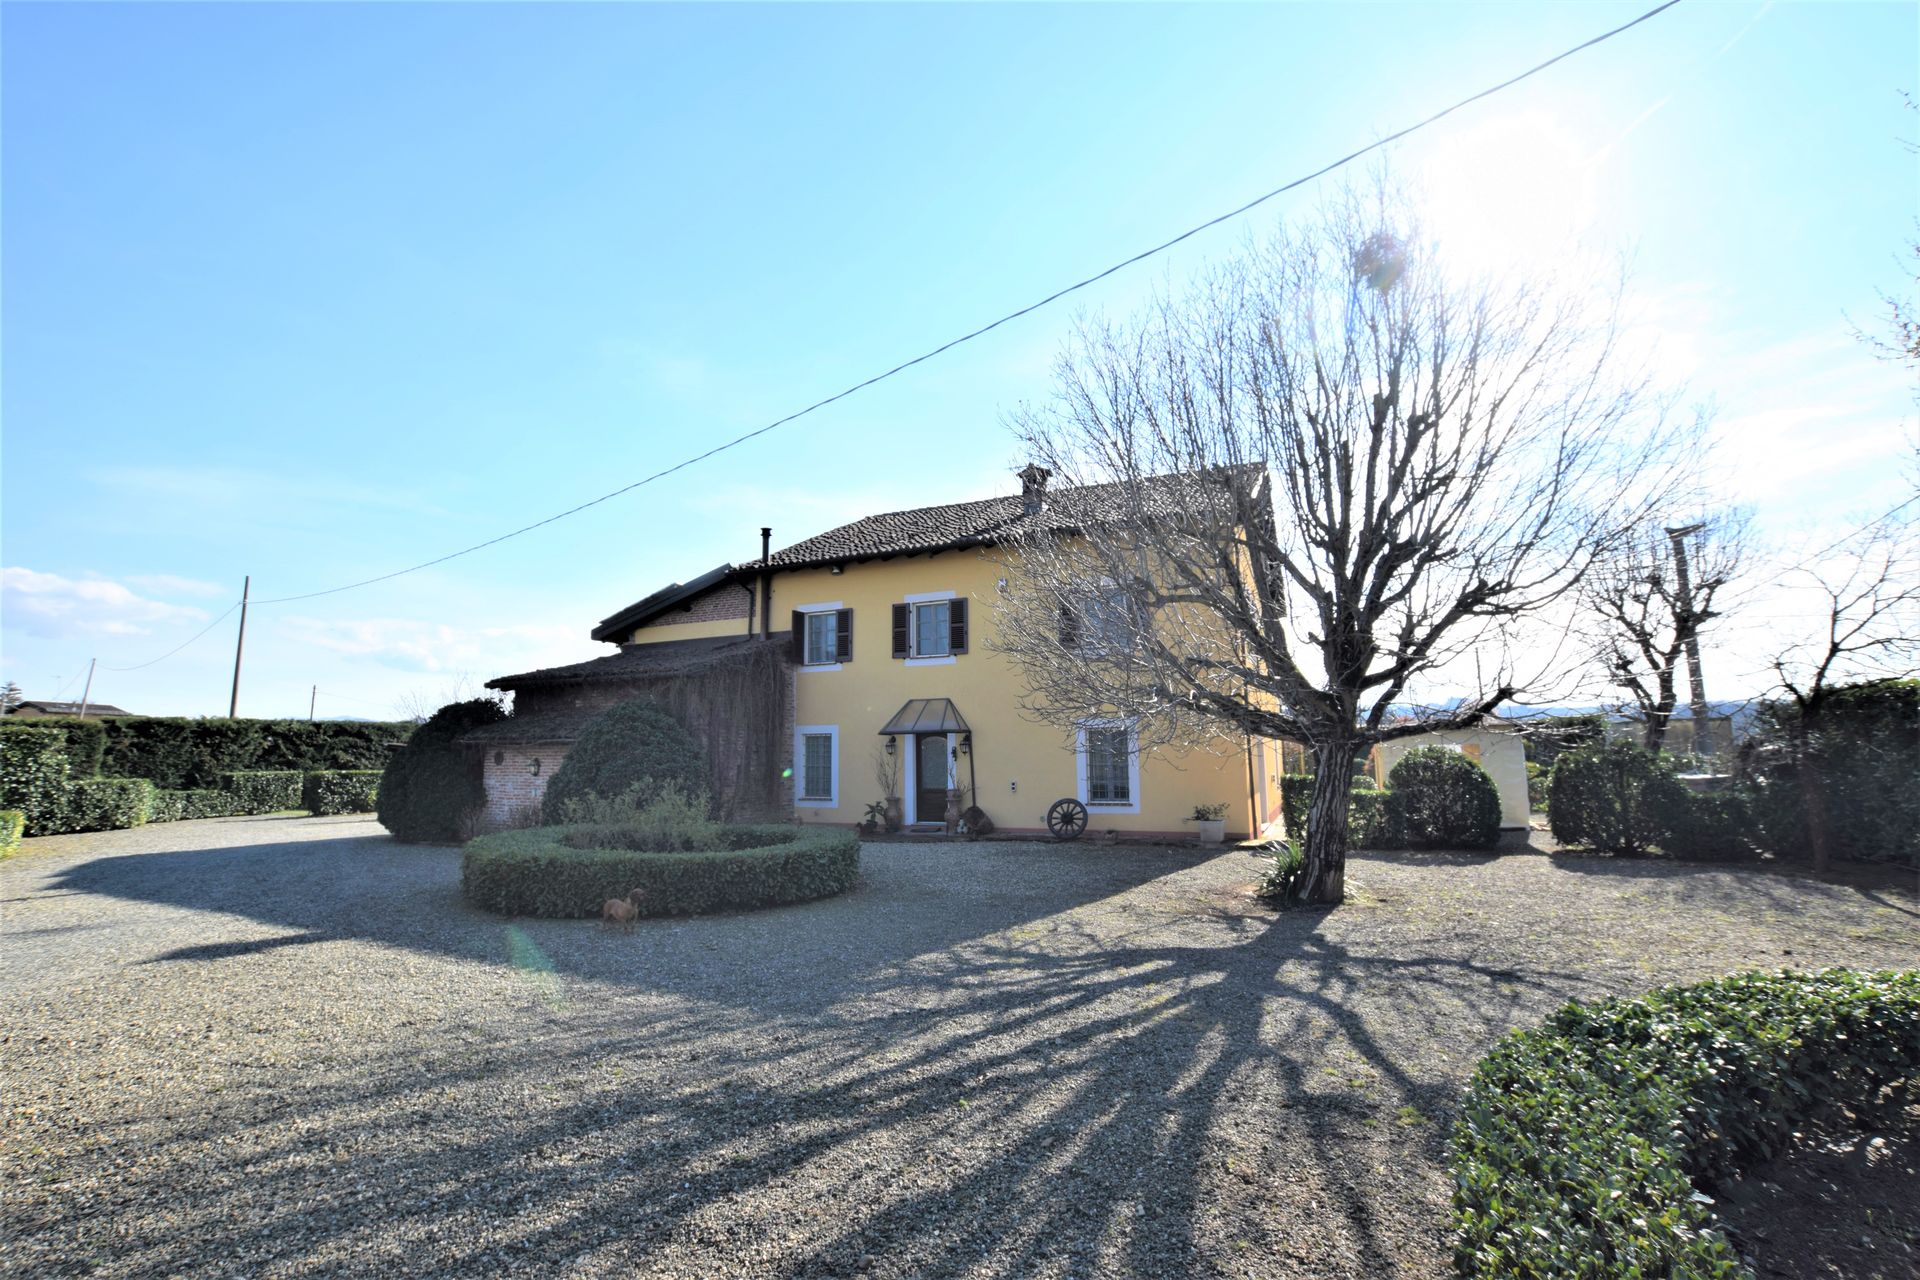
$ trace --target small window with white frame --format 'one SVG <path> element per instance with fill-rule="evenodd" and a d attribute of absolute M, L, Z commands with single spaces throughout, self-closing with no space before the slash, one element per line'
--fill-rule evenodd
<path fill-rule="evenodd" d="M 1125 720 L 1085 721 L 1078 730 L 1078 767 L 1080 800 L 1091 809 L 1113 812 L 1138 813 L 1140 796 L 1139 780 L 1139 750 L 1135 725 Z"/>
<path fill-rule="evenodd" d="M 804 662 L 810 666 L 838 662 L 837 628 L 838 612 L 812 612 L 805 615 L 805 643 Z"/>
<path fill-rule="evenodd" d="M 806 807 L 831 808 L 838 805 L 837 726 L 802 726 L 796 731 L 795 770 L 795 804 Z"/>

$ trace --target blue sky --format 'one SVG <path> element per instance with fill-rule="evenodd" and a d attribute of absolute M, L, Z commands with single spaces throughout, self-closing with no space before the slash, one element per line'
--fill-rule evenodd
<path fill-rule="evenodd" d="M 904 6 L 7 5 L 0 13 L 3 214 L 4 673 L 32 697 L 77 696 L 88 658 L 119 668 L 157 658 L 224 610 L 249 572 L 258 597 L 311 592 L 420 562 L 567 507 L 781 415 L 1102 267 L 1634 15 L 1647 5 Z M 1794 547 L 1905 495 L 1896 460 L 1914 412 L 1910 383 L 1851 337 L 1903 283 L 1898 255 L 1917 209 L 1911 111 L 1920 10 L 1909 4 L 1688 4 L 1392 150 L 1395 166 L 1431 182 L 1446 234 L 1486 246 L 1560 224 L 1631 263 L 1634 324 L 1666 374 L 1716 406 L 1723 475 L 1778 546 Z M 1018 458 L 1002 412 L 1047 392 L 1047 366 L 1078 307 L 1119 311 L 1315 198 L 1311 188 L 988 338 L 697 468 L 505 545 L 375 587 L 252 611 L 242 714 L 302 715 L 317 683 L 321 714 L 390 715 L 398 700 L 597 652 L 591 624 L 655 587 L 755 553 L 761 523 L 785 543 L 869 511 L 1010 492 Z M 146 713 L 223 714 L 234 646 L 231 619 L 165 663 L 95 678 L 94 696 Z M 1745 651 L 1724 659 L 1731 684 L 1756 664 Z"/>

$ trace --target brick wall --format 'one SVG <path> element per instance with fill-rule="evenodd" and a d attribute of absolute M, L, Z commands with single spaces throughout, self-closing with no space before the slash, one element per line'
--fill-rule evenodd
<path fill-rule="evenodd" d="M 724 584 L 672 609 L 644 625 L 643 630 L 695 623 L 739 619 L 743 624 L 741 630 L 745 634 L 744 621 L 749 615 L 754 593 L 751 587 L 737 583 Z"/>
<path fill-rule="evenodd" d="M 541 802 L 547 782 L 564 758 L 568 747 L 562 743 L 512 745 L 487 749 L 483 759 L 485 802 L 482 814 L 484 830 L 499 830 L 511 824 L 517 812 L 529 806 L 537 808 Z"/>

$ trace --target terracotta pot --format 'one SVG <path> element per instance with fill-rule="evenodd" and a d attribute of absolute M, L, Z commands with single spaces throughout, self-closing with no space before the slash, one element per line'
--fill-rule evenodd
<path fill-rule="evenodd" d="M 885 800 L 885 827 L 888 832 L 896 832 L 902 829 L 904 820 L 903 799 L 897 796 L 887 796 Z"/>

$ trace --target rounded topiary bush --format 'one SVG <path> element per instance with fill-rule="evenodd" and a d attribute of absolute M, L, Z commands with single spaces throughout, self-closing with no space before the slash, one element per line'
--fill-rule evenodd
<path fill-rule="evenodd" d="M 397 839 L 412 842 L 447 842 L 460 838 L 469 815 L 482 803 L 484 794 L 479 753 L 458 746 L 458 739 L 470 731 L 505 720 L 506 714 L 496 701 L 479 699 L 445 706 L 428 719 L 389 760 L 378 782 L 377 820 Z"/>
<path fill-rule="evenodd" d="M 496 833 L 469 842 L 463 859 L 462 890 L 474 905 L 502 914 L 558 918 L 598 916 L 605 901 L 639 890 L 641 915 L 682 915 L 795 903 L 837 894 L 853 887 L 859 871 L 860 843 L 853 831 L 770 824 L 721 827 L 710 851 L 654 852 L 630 847 L 632 828 L 584 825 L 552 826 Z"/>
<path fill-rule="evenodd" d="M 1745 795 L 1735 791 L 1696 793 L 1677 783 L 1670 787 L 1662 783 L 1654 788 L 1655 819 L 1659 827 L 1658 842 L 1663 851 L 1678 858 L 1723 862 L 1757 859 L 1758 851 L 1751 837 L 1753 822 Z"/>
<path fill-rule="evenodd" d="M 1493 848 L 1499 839 L 1500 801 L 1494 782 L 1480 765 L 1460 752 L 1433 745 L 1410 750 L 1392 769 L 1387 777 L 1387 827 L 1412 848 Z"/>
<path fill-rule="evenodd" d="M 543 797 L 543 816 L 548 825 L 568 821 L 568 801 L 626 796 L 637 786 L 648 791 L 672 782 L 688 794 L 704 793 L 708 787 L 706 755 L 684 726 L 656 703 L 636 699 L 610 708 L 587 723 L 548 783 Z"/>
<path fill-rule="evenodd" d="M 1483 1280 L 1560 1276 L 1752 1277 L 1696 1189 L 1781 1154 L 1808 1123 L 1852 1117 L 1869 1125 L 1891 1121 L 1909 1099 L 1920 1064 L 1920 972 L 1863 973 L 1836 969 L 1815 973 L 1748 973 L 1591 1005 L 1568 1004 L 1538 1028 L 1511 1033 L 1482 1061 L 1469 1085 L 1451 1141 L 1458 1275 Z"/>
<path fill-rule="evenodd" d="M 1666 818 L 1682 801 L 1675 801 L 1675 792 L 1684 790 L 1673 774 L 1670 763 L 1625 739 L 1584 747 L 1560 757 L 1553 767 L 1547 792 L 1550 828 L 1557 842 L 1618 854 L 1635 855 L 1647 852 L 1665 834 Z"/>

